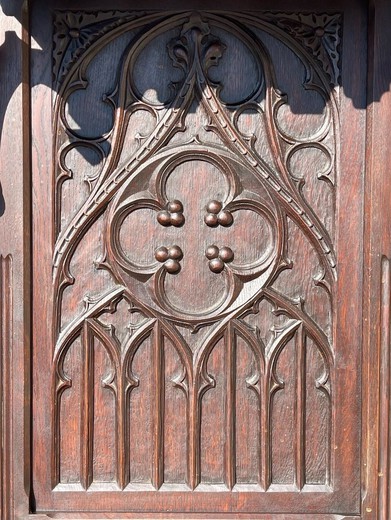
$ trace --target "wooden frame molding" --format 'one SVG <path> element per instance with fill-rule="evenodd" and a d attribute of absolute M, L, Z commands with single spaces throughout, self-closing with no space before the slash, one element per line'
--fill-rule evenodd
<path fill-rule="evenodd" d="M 33 492 L 30 481 L 32 396 L 30 379 L 31 367 L 31 324 L 34 320 L 31 307 L 32 282 L 31 277 L 31 154 L 30 87 L 29 60 L 35 43 L 29 32 L 29 11 L 34 5 L 33 0 L 0 0 L 0 80 L 0 397 L 0 520 L 15 520 L 55 518 L 64 520 L 74 518 L 71 513 L 50 515 L 34 514 Z M 312 520 L 389 520 L 391 516 L 391 181 L 391 89 L 391 4 L 389 0 L 370 0 L 368 4 L 369 20 L 368 43 L 368 77 L 366 145 L 364 262 L 364 299 L 362 309 L 363 337 L 362 410 L 362 507 L 360 516 L 314 515 Z M 120 517 L 132 519 L 182 518 L 180 514 L 160 515 L 151 514 L 128 514 Z M 274 520 L 276 515 L 252 514 L 253 520 Z M 96 514 L 95 519 L 118 519 L 114 513 Z M 278 515 L 278 520 L 300 520 L 300 515 Z M 221 514 L 207 515 L 210 520 L 227 518 Z M 248 514 L 236 514 L 235 518 L 251 519 Z M 191 518 L 206 518 L 201 514 L 195 514 Z M 73 8 L 78 2 L 69 1 Z"/>
<path fill-rule="evenodd" d="M 13 16 L 0 15 L 1 62 L 0 73 L 1 152 L 0 157 L 0 180 L 2 189 L 0 200 L 1 223 L 0 228 L 0 325 L 1 353 L 0 374 L 2 443 L 1 448 L 1 519 L 25 519 L 29 511 L 30 409 L 30 353 L 30 294 L 31 290 L 30 269 L 30 204 L 31 194 L 30 180 L 29 59 L 28 2 L 16 1 L 12 6 Z M 11 7 L 2 4 L 3 9 Z"/>
<path fill-rule="evenodd" d="M 391 415 L 390 404 L 390 298 L 391 218 L 391 185 L 387 179 L 391 164 L 391 156 L 387 134 L 390 125 L 391 95 L 389 90 L 391 63 L 390 55 L 386 51 L 391 45 L 391 36 L 387 28 L 391 20 L 391 7 L 387 1 L 371 2 L 370 9 L 368 79 L 368 89 L 366 207 L 365 271 L 364 275 L 366 279 L 363 312 L 364 336 L 364 360 L 363 387 L 364 391 L 363 424 L 363 518 L 382 520 L 387 520 L 391 513 L 390 476 L 390 449 L 391 433 L 389 427 Z"/>

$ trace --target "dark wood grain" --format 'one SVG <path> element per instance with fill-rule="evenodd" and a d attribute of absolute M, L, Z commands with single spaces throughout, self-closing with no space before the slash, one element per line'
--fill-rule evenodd
<path fill-rule="evenodd" d="M 389 490 L 390 438 L 389 426 L 390 412 L 389 386 L 389 364 L 390 342 L 389 335 L 389 260 L 391 253 L 391 223 L 390 201 L 391 197 L 390 184 L 384 177 L 390 166 L 390 157 L 388 141 L 384 133 L 388 125 L 391 111 L 390 80 L 389 76 L 390 64 L 389 55 L 383 51 L 391 43 L 388 25 L 391 20 L 391 7 L 388 2 L 379 1 L 371 3 L 369 40 L 370 44 L 368 85 L 367 134 L 366 217 L 365 264 L 364 332 L 363 413 L 363 473 L 364 481 L 363 518 L 383 520 L 389 517 L 391 509 Z"/>
<path fill-rule="evenodd" d="M 43 400 L 52 380 L 53 405 L 36 412 L 34 473 L 36 509 L 63 509 L 70 499 L 79 510 L 93 508 L 126 510 L 147 509 L 180 511 L 280 511 L 287 508 L 312 514 L 330 507 L 353 513 L 358 512 L 358 461 L 353 457 L 360 433 L 354 417 L 360 358 L 345 335 L 346 283 L 351 297 L 360 302 L 360 239 L 353 254 L 357 266 L 356 277 L 347 279 L 336 255 L 351 235 L 361 236 L 360 197 L 351 203 L 352 222 L 348 228 L 341 227 L 336 202 L 358 189 L 364 148 L 359 119 L 342 95 L 339 46 L 342 30 L 341 15 L 212 13 L 78 12 L 57 11 L 54 18 L 54 93 L 38 87 L 33 111 L 37 126 L 33 130 L 35 183 L 53 168 L 52 182 L 37 185 L 34 217 L 35 275 L 39 280 L 34 305 L 49 318 L 35 329 L 36 400 Z M 186 404 L 181 443 L 166 439 L 170 401 L 183 394 Z M 247 383 L 241 402 L 257 420 L 255 451 L 244 451 L 241 436 L 249 438 L 246 424 L 238 425 L 238 388 Z M 348 125 L 355 128 L 355 161 L 339 158 L 339 140 Z M 36 83 L 46 83 L 51 72 L 48 61 L 39 56 L 33 67 Z M 100 421 L 117 432 L 115 444 L 102 445 Z M 345 43 L 350 68 L 357 67 L 359 52 Z M 181 472 L 171 481 L 165 461 L 175 459 Z M 99 473 L 109 460 L 116 461 L 111 481 Z M 166 388 L 167 368 L 176 364 L 176 373 L 170 377 L 177 394 Z M 352 360 L 348 383 L 335 375 Z M 354 314 L 349 319 L 359 345 L 360 322 Z M 97 398 L 96 384 L 106 403 L 112 394 L 113 412 Z M 53 211 L 49 225 L 42 229 L 42 216 Z M 246 347 L 252 354 L 249 366 L 242 365 Z M 52 449 L 51 474 L 43 456 Z M 238 481 L 239 462 L 249 469 Z M 249 373 L 244 382 L 238 376 L 238 366 Z M 41 24 L 47 8 L 32 16 Z M 110 364 L 97 355 L 98 341 Z M 53 141 L 49 137 L 49 112 L 53 119 Z M 324 433 L 316 436 L 315 413 Z M 349 428 L 350 442 L 345 446 L 341 438 Z M 302 84 L 306 67 L 312 79 Z M 53 295 L 43 297 L 42 283 Z M 78 414 L 70 403 L 81 403 Z M 140 321 L 128 326 L 136 313 Z M 364 76 L 355 88 L 363 90 Z M 37 349 L 50 338 L 47 349 Z"/>
<path fill-rule="evenodd" d="M 389 83 L 385 53 L 391 8 L 380 0 L 369 8 L 369 41 L 365 6 L 353 1 L 329 5 L 326 13 L 300 0 L 294 8 L 286 2 L 233 13 L 235 6 L 194 4 L 195 11 L 177 11 L 173 0 L 163 11 L 133 11 L 120 0 L 115 5 L 54 2 L 35 2 L 31 12 L 32 49 L 15 19 L 21 40 L 9 54 L 24 86 L 8 109 L 25 113 L 23 125 L 3 126 L 1 164 L 16 175 L 2 182 L 5 234 L 14 233 L 15 242 L 0 250 L 2 431 L 2 518 L 13 518 L 54 518 L 234 518 L 347 520 L 355 518 L 386 520 L 390 514 L 389 391 L 390 382 L 389 329 L 390 190 L 388 180 Z M 30 146 L 28 61 L 31 56 L 32 140 Z M 29 337 L 33 341 L 32 394 L 29 390 Z M 31 285 L 29 222 L 31 214 L 33 225 Z M 0 84 L 10 85 L 11 75 Z"/>
<path fill-rule="evenodd" d="M 11 507 L 10 499 L 12 495 L 11 488 L 11 467 L 12 463 L 11 448 L 11 414 L 9 394 L 11 386 L 10 372 L 11 366 L 12 338 L 13 332 L 12 328 L 13 322 L 12 316 L 13 308 L 13 296 L 12 292 L 13 288 L 12 274 L 12 255 L 6 257 L 0 256 L 0 300 L 1 304 L 0 325 L 0 333 L 2 353 L 1 364 L 1 401 L 2 403 L 1 416 L 2 447 L 0 460 L 1 466 L 1 480 L 2 484 L 1 493 L 1 509 L 2 518 L 11 517 L 10 507 Z"/>
<path fill-rule="evenodd" d="M 12 7 L 16 15 L 15 19 L 10 13 L 0 15 L 1 53 L 0 82 L 0 128 L 1 134 L 0 175 L 0 324 L 1 367 L 0 372 L 1 448 L 0 453 L 1 503 L 0 512 L 1 518 L 21 518 L 29 513 L 30 459 L 31 432 L 30 427 L 30 341 L 31 337 L 30 322 L 31 271 L 30 254 L 31 189 L 29 164 L 30 142 L 29 95 L 29 53 L 27 25 L 28 15 L 27 7 L 17 0 Z"/>
<path fill-rule="evenodd" d="M 207 520 L 227 520 L 231 519 L 238 520 L 275 520 L 276 515 L 245 513 L 246 514 L 234 513 L 229 515 L 213 513 L 208 513 Z M 140 514 L 127 514 L 125 513 L 120 516 L 125 520 L 127 519 L 138 520 L 169 520 L 182 519 L 183 515 L 164 514 L 154 513 L 151 514 L 145 513 L 140 516 Z M 45 520 L 49 518 L 60 518 L 65 520 L 70 519 L 78 520 L 85 519 L 91 519 L 91 516 L 83 513 L 73 513 L 69 514 L 65 513 L 55 514 L 51 513 L 50 516 L 42 514 L 30 515 L 28 520 Z M 329 515 L 319 515 L 315 514 L 310 517 L 313 520 L 358 520 L 361 516 Z M 106 519 L 116 520 L 118 517 L 111 513 L 101 514 L 98 513 L 93 516 L 93 520 L 101 520 Z M 280 514 L 277 520 L 299 520 L 306 517 L 301 516 L 303 515 Z M 189 516 L 189 520 L 205 520 L 205 515 L 194 513 Z"/>
<path fill-rule="evenodd" d="M 230 519 L 239 520 L 275 520 L 276 515 L 263 515 L 248 513 L 242 514 L 238 513 L 234 513 L 227 516 L 224 514 L 208 513 L 207 520 L 226 520 Z M 169 520 L 182 519 L 184 515 L 179 515 L 153 513 L 151 514 L 145 513 L 140 516 L 139 514 L 125 514 L 121 518 L 125 519 L 140 520 L 148 520 L 152 519 L 161 520 Z M 91 519 L 91 516 L 81 513 L 75 513 L 69 514 L 60 513 L 59 515 L 50 513 L 50 516 L 42 514 L 30 515 L 28 518 L 32 520 L 45 520 L 49 518 L 60 518 L 65 520 L 70 519 L 78 520 L 85 519 Z M 329 515 L 316 515 L 311 515 L 311 520 L 358 520 L 361 516 Z M 304 517 L 302 515 L 280 514 L 277 520 L 299 520 Z M 98 520 L 109 519 L 116 520 L 115 514 L 108 513 L 106 514 L 94 514 L 94 520 Z M 189 516 L 189 520 L 196 520 L 200 519 L 205 520 L 205 515 L 194 513 Z"/>

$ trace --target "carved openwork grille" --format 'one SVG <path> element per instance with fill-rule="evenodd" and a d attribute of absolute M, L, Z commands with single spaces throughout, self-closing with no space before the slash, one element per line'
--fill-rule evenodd
<path fill-rule="evenodd" d="M 333 295 L 337 272 L 334 244 L 335 187 L 338 180 L 338 102 L 340 17 L 336 14 L 309 15 L 276 13 L 129 13 L 112 11 L 93 14 L 78 12 L 57 13 L 55 20 L 54 79 L 57 92 L 54 101 L 54 157 L 56 231 L 53 262 L 55 320 L 53 375 L 53 485 L 76 483 L 86 490 L 95 482 L 114 482 L 120 489 L 157 488 L 173 484 L 191 490 L 200 485 L 222 485 L 225 490 L 244 485 L 265 491 L 272 485 L 291 485 L 298 491 L 306 485 L 332 485 L 331 439 L 332 435 Z M 99 460 L 100 445 L 110 445 L 111 459 Z M 73 466 L 65 456 L 74 450 Z M 216 420 L 215 407 L 224 411 Z"/>

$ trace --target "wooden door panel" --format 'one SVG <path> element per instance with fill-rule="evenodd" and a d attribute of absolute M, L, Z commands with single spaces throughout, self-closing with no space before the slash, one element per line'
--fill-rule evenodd
<path fill-rule="evenodd" d="M 351 310 L 361 299 L 360 239 L 352 244 L 352 237 L 362 237 L 362 115 L 352 107 L 340 85 L 363 92 L 363 65 L 359 65 L 361 44 L 356 44 L 352 30 L 343 42 L 344 28 L 362 24 L 362 14 L 353 1 L 344 11 L 302 13 L 262 11 L 97 11 L 36 8 L 32 24 L 53 18 L 43 37 L 51 47 L 33 61 L 33 83 L 46 83 L 33 90 L 33 129 L 35 314 L 46 318 L 34 324 L 34 489 L 37 511 L 246 512 L 250 513 L 355 514 L 359 512 L 359 418 L 360 316 Z"/>

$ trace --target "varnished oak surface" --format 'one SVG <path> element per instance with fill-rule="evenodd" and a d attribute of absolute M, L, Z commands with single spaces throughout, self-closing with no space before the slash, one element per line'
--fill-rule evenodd
<path fill-rule="evenodd" d="M 387 82 L 380 81 L 385 64 L 378 56 L 389 9 L 380 2 L 369 13 L 369 40 L 366 9 L 354 1 L 328 7 L 327 12 L 305 2 L 267 6 L 255 13 L 233 12 L 234 6 L 194 4 L 189 11 L 170 3 L 175 11 L 134 11 L 120 2 L 109 12 L 104 4 L 72 3 L 30 5 L 30 29 L 34 37 L 29 82 L 27 44 L 21 63 L 24 107 L 32 114 L 31 147 L 26 116 L 24 131 L 12 130 L 23 145 L 24 177 L 15 177 L 22 194 L 23 218 L 15 221 L 17 197 L 11 196 L 13 185 L 2 177 L 6 230 L 15 230 L 15 244 L 2 252 L 0 273 L 2 361 L 3 433 L 1 510 L 4 518 L 252 518 L 270 520 L 388 518 L 390 337 L 389 198 L 386 135 Z M 32 342 L 31 401 L 29 395 L 29 356 L 15 346 L 29 336 L 29 192 L 32 196 Z M 9 375 L 11 366 L 27 376 L 17 379 Z M 32 188 L 28 178 L 31 148 Z M 29 432 L 29 401 L 33 422 Z M 19 414 L 25 398 L 25 416 Z M 369 68 L 364 58 L 369 47 Z"/>
<path fill-rule="evenodd" d="M 64 514 L 63 513 L 59 516 L 55 515 L 30 515 L 29 519 L 43 520 L 49 518 L 62 518 L 65 520 L 80 520 L 84 518 L 87 518 L 91 520 L 99 520 L 108 519 L 113 520 L 128 519 L 141 520 L 156 519 L 167 520 L 184 519 L 183 515 L 161 515 L 154 513 L 151 515 L 146 514 L 138 515 L 125 514 L 120 517 L 111 515 L 101 515 L 92 517 L 81 514 L 77 516 Z M 209 512 L 207 517 L 199 515 L 193 513 L 185 518 L 189 520 L 205 519 L 212 520 L 222 520 L 226 518 L 232 518 L 236 520 L 246 519 L 251 520 L 274 520 L 276 515 L 264 515 L 250 514 L 246 513 L 245 515 L 238 514 L 230 515 L 229 517 L 222 515 L 217 515 Z M 353 520 L 362 517 L 358 516 L 324 515 L 312 515 L 313 520 Z M 300 515 L 285 515 L 283 514 L 278 516 L 279 520 L 298 520 L 304 516 Z"/>
<path fill-rule="evenodd" d="M 314 514 L 337 506 L 342 511 L 358 512 L 358 400 L 354 398 L 358 383 L 360 321 L 346 301 L 361 301 L 360 239 L 350 243 L 349 237 L 362 235 L 360 198 L 350 194 L 361 192 L 363 151 L 362 116 L 352 108 L 338 84 L 364 92 L 364 72 L 356 86 L 350 83 L 349 67 L 357 67 L 358 47 L 352 45 L 359 18 L 346 21 L 349 36 L 341 47 L 342 13 L 320 15 L 212 12 L 55 12 L 53 27 L 42 23 L 49 10 L 33 11 L 32 25 L 46 30 L 39 39 L 52 41 L 52 71 L 45 54 L 32 58 L 33 84 L 46 84 L 52 74 L 55 92 L 38 86 L 33 93 L 33 169 L 36 187 L 34 205 L 35 309 L 48 319 L 35 325 L 34 492 L 37 510 L 64 509 L 136 510 L 279 512 Z M 341 226 L 340 200 L 351 199 L 349 227 Z M 341 259 L 348 255 L 357 263 L 354 276 Z M 41 409 L 51 387 L 50 405 Z"/>

